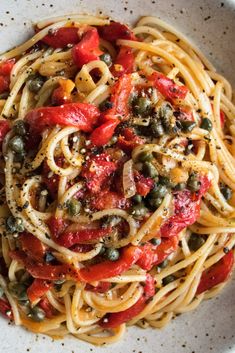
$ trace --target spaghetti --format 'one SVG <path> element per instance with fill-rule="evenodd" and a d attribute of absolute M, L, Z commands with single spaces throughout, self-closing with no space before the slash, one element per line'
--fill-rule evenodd
<path fill-rule="evenodd" d="M 205 299 L 213 297 L 224 287 L 232 272 L 234 260 L 235 230 L 235 171 L 234 149 L 235 129 L 234 120 L 235 108 L 232 102 L 232 90 L 228 81 L 217 73 L 212 65 L 195 46 L 169 25 L 154 17 L 143 17 L 132 31 L 124 24 L 92 16 L 73 15 L 40 22 L 35 29 L 36 34 L 25 43 L 0 56 L 0 141 L 2 146 L 1 159 L 1 236 L 0 259 L 1 263 L 0 286 L 1 290 L 0 311 L 18 325 L 23 325 L 32 331 L 60 337 L 70 333 L 80 339 L 99 345 L 115 342 L 123 336 L 127 325 L 162 328 L 177 314 L 193 310 Z"/>

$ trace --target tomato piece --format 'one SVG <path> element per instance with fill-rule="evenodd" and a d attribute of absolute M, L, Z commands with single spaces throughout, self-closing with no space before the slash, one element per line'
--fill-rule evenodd
<path fill-rule="evenodd" d="M 130 205 L 130 201 L 124 198 L 124 196 L 119 194 L 119 193 L 107 190 L 105 190 L 100 192 L 93 197 L 91 199 L 91 207 L 98 210 L 111 209 L 116 208 L 125 209 L 129 207 Z"/>
<path fill-rule="evenodd" d="M 106 115 L 109 115 L 114 116 L 112 115 L 120 116 L 121 121 L 124 121 L 128 119 L 129 111 L 129 99 L 132 89 L 132 80 L 131 75 L 128 75 L 124 74 L 123 76 L 119 78 L 119 79 L 112 88 L 112 93 L 111 98 L 110 100 L 112 104 L 112 108 L 107 111 Z"/>
<path fill-rule="evenodd" d="M 7 300 L 0 298 L 0 312 L 5 318 L 9 319 L 13 319 L 13 314 L 12 309 L 9 302 Z"/>
<path fill-rule="evenodd" d="M 56 48 L 65 48 L 69 44 L 76 44 L 80 41 L 80 36 L 78 35 L 78 31 L 79 29 L 75 27 L 63 27 L 49 32 L 43 39 L 42 37 L 42 41 L 51 47 Z"/>
<path fill-rule="evenodd" d="M 30 257 L 36 261 L 40 261 L 39 262 L 43 261 L 46 251 L 47 247 L 39 240 L 32 234 L 27 232 L 22 232 L 24 233 L 21 233 L 19 238 L 23 251 Z"/>
<path fill-rule="evenodd" d="M 178 237 L 176 236 L 172 236 L 174 237 L 168 239 L 164 238 L 163 238 L 161 243 L 159 244 L 161 245 L 156 246 L 150 243 L 148 243 L 141 247 L 142 253 L 141 258 L 137 261 L 137 265 L 141 267 L 142 269 L 147 270 L 151 270 L 152 267 L 161 263 L 172 253 L 176 251 L 178 247 Z"/>
<path fill-rule="evenodd" d="M 87 229 L 81 230 L 74 232 L 65 232 L 61 234 L 57 240 L 57 243 L 67 248 L 69 248 L 74 245 L 81 243 L 99 239 L 107 236 L 111 233 L 112 229 L 110 228 L 106 228 L 104 229 Z"/>
<path fill-rule="evenodd" d="M 203 272 L 197 290 L 196 294 L 198 295 L 206 291 L 223 282 L 227 281 L 232 273 L 233 268 L 234 264 L 234 254 L 232 250 L 230 250 L 227 254 L 223 256 L 220 260 L 208 269 Z"/>
<path fill-rule="evenodd" d="M 201 186 L 200 190 L 196 193 L 192 194 L 189 190 L 185 190 L 175 193 L 174 198 L 174 213 L 160 228 L 160 235 L 167 238 L 175 236 L 186 227 L 192 225 L 196 221 L 200 214 L 200 202 L 201 198 L 206 192 L 210 186 L 210 182 L 206 176 L 201 176 L 200 180 L 201 182 Z"/>
<path fill-rule="evenodd" d="M 51 99 L 53 105 L 61 105 L 71 103 L 72 101 L 71 93 L 75 86 L 75 85 L 72 80 L 66 79 L 60 79 L 59 82 L 59 87 L 58 87 L 53 91 Z"/>
<path fill-rule="evenodd" d="M 52 284 L 51 283 L 41 279 L 34 279 L 33 283 L 28 287 L 27 292 L 28 297 L 31 302 L 33 302 L 45 295 L 52 286 Z"/>
<path fill-rule="evenodd" d="M 3 119 L 1 119 L 0 122 L 0 143 L 1 145 L 6 135 L 9 131 L 10 129 L 10 125 L 8 121 Z"/>
<path fill-rule="evenodd" d="M 129 153 L 137 146 L 145 143 L 145 139 L 144 139 L 140 137 L 134 133 L 133 129 L 129 128 L 125 128 L 122 133 L 123 134 L 118 137 L 118 143 L 117 143 L 120 148 L 127 153 Z"/>
<path fill-rule="evenodd" d="M 180 86 L 175 83 L 174 82 L 174 81 L 167 77 L 163 74 L 159 72 L 155 72 L 148 78 L 159 91 L 163 96 L 170 100 L 179 99 L 183 99 L 185 98 L 187 93 L 188 93 L 188 89 L 185 85 Z"/>
<path fill-rule="evenodd" d="M 45 129 L 56 125 L 65 126 L 73 126 L 78 128 L 82 131 L 86 132 L 90 132 L 97 121 L 100 113 L 97 107 L 91 104 L 83 103 L 70 103 L 55 107 L 45 107 L 37 108 L 31 111 L 26 115 L 25 120 L 30 126 L 30 132 L 41 133 Z"/>
<path fill-rule="evenodd" d="M 112 74 L 116 77 L 119 77 L 123 75 L 124 74 L 129 74 L 133 72 L 134 70 L 134 57 L 133 50 L 130 48 L 125 47 L 121 47 L 119 52 L 115 60 L 111 69 Z"/>
<path fill-rule="evenodd" d="M 126 322 L 130 321 L 132 319 L 143 311 L 146 305 L 146 301 L 155 294 L 154 280 L 151 275 L 147 275 L 146 282 L 144 289 L 144 293 L 143 295 L 134 305 L 127 309 L 123 311 L 106 315 L 99 323 L 100 326 L 106 329 L 110 329 L 115 328 Z"/>
<path fill-rule="evenodd" d="M 81 174 L 86 180 L 86 185 L 89 190 L 93 193 L 97 193 L 101 191 L 102 186 L 108 182 L 112 173 L 116 171 L 117 167 L 116 163 L 110 161 L 110 157 L 105 153 L 102 153 L 102 154 L 91 157 L 84 167 Z"/>
<path fill-rule="evenodd" d="M 111 289 L 112 285 L 111 283 L 107 282 L 99 282 L 97 286 L 95 286 L 95 287 L 89 284 L 86 284 L 85 290 L 90 291 L 96 293 L 105 293 L 109 290 Z"/>
<path fill-rule="evenodd" d="M 127 25 L 117 22 L 111 21 L 109 25 L 101 26 L 99 28 L 99 33 L 102 38 L 108 41 L 112 41 L 111 42 L 115 41 L 119 39 L 133 40 L 137 40 L 134 34 L 129 28 Z"/>
<path fill-rule="evenodd" d="M 64 218 L 58 218 L 51 216 L 47 223 L 52 234 L 52 236 L 54 240 L 58 239 L 60 235 L 64 232 L 67 226 L 67 223 L 62 219 Z"/>
<path fill-rule="evenodd" d="M 8 91 L 9 87 L 10 81 L 9 77 L 0 75 L 0 94 L 4 92 Z"/>
<path fill-rule="evenodd" d="M 85 64 L 89 63 L 90 61 L 99 60 L 99 56 L 103 53 L 102 52 L 99 48 L 99 37 L 98 32 L 96 28 L 92 28 L 85 32 L 80 42 L 72 48 L 72 58 L 77 67 L 80 68 Z"/>
<path fill-rule="evenodd" d="M 135 173 L 135 180 L 136 190 L 137 194 L 138 194 L 145 197 L 151 190 L 154 186 L 154 181 L 153 179 L 149 177 L 145 177 L 142 175 L 138 173 Z"/>
<path fill-rule="evenodd" d="M 139 258 L 141 254 L 141 250 L 138 247 L 132 246 L 123 248 L 120 258 L 116 261 L 112 261 L 108 260 L 82 269 L 80 270 L 80 274 L 84 281 L 88 282 L 99 281 L 119 275 L 124 272 L 128 270 Z"/>
<path fill-rule="evenodd" d="M 50 319 L 51 318 L 55 315 L 54 314 L 55 309 L 54 308 L 50 303 L 47 297 L 46 297 L 42 299 L 41 299 L 39 303 L 38 304 L 41 309 L 45 312 L 46 318 Z"/>
<path fill-rule="evenodd" d="M 1 64 L 0 65 L 0 94 L 9 90 L 10 80 L 10 74 L 13 67 L 15 63 L 15 59 L 11 59 L 6 61 Z"/>
<path fill-rule="evenodd" d="M 111 120 L 107 121 L 95 129 L 90 136 L 90 139 L 93 145 L 97 146 L 101 146 L 105 145 L 109 142 L 113 135 L 115 131 L 115 129 L 120 122 L 120 120 L 116 119 L 109 119 Z"/>

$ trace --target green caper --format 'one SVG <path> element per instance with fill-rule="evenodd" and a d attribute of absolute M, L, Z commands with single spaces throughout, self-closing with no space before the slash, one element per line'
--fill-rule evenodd
<path fill-rule="evenodd" d="M 153 189 L 150 194 L 153 198 L 162 198 L 167 194 L 167 190 L 168 191 L 166 186 L 161 184 L 155 184 L 154 188 Z"/>
<path fill-rule="evenodd" d="M 142 196 L 138 194 L 136 194 L 136 195 L 132 197 L 132 200 L 136 203 L 141 203 L 142 201 Z"/>
<path fill-rule="evenodd" d="M 74 198 L 72 198 L 68 203 L 67 208 L 68 212 L 71 217 L 75 216 L 79 214 L 81 209 L 81 202 Z"/>
<path fill-rule="evenodd" d="M 109 53 L 105 53 L 100 56 L 100 60 L 103 61 L 109 68 L 112 64 L 112 59 L 110 54 Z"/>
<path fill-rule="evenodd" d="M 175 124 L 175 119 L 173 115 L 173 110 L 172 106 L 168 103 L 165 103 L 165 102 L 158 108 L 157 113 L 158 117 L 160 118 L 164 128 L 167 133 L 170 133 L 172 129 L 172 125 L 173 127 Z"/>
<path fill-rule="evenodd" d="M 187 182 L 187 186 L 189 190 L 194 192 L 199 190 L 201 185 L 200 180 L 199 181 L 197 173 L 192 173 L 189 177 Z"/>
<path fill-rule="evenodd" d="M 24 284 L 16 282 L 9 282 L 8 287 L 10 293 L 21 300 L 26 300 L 28 299 L 26 291 L 26 286 Z"/>
<path fill-rule="evenodd" d="M 107 99 L 106 100 L 100 103 L 99 106 L 100 111 L 105 111 L 112 108 L 113 107 L 113 103 L 111 102 Z"/>
<path fill-rule="evenodd" d="M 166 186 L 166 187 L 170 188 L 172 187 L 172 183 L 169 177 L 165 176 L 159 176 L 159 183 Z"/>
<path fill-rule="evenodd" d="M 4 292 L 3 288 L 0 286 L 0 298 L 3 296 Z"/>
<path fill-rule="evenodd" d="M 165 286 L 170 283 L 174 281 L 175 281 L 176 278 L 174 277 L 176 276 L 170 275 L 168 276 L 162 279 L 164 280 L 162 280 L 163 286 Z"/>
<path fill-rule="evenodd" d="M 106 248 L 105 254 L 106 258 L 111 261 L 117 261 L 120 255 L 118 249 L 112 248 L 108 248 L 107 250 Z"/>
<path fill-rule="evenodd" d="M 24 150 L 24 142 L 21 136 L 17 136 L 17 135 L 13 137 L 9 142 L 9 148 L 13 151 L 17 153 L 22 153 Z"/>
<path fill-rule="evenodd" d="M 174 188 L 174 190 L 179 191 L 181 191 L 185 189 L 186 188 L 186 184 L 187 183 L 181 182 L 177 184 L 176 184 Z"/>
<path fill-rule="evenodd" d="M 140 115 L 146 116 L 147 115 L 151 112 L 152 106 L 151 101 L 146 97 L 138 97 L 134 103 L 134 107 L 133 107 L 135 114 Z"/>
<path fill-rule="evenodd" d="M 117 144 L 118 138 L 117 136 L 113 136 L 110 140 L 108 144 L 110 146 L 115 144 L 116 142 Z"/>
<path fill-rule="evenodd" d="M 164 261 L 159 264 L 158 263 L 158 267 L 162 269 L 167 267 L 168 263 L 168 261 L 166 258 Z"/>
<path fill-rule="evenodd" d="M 30 91 L 34 93 L 38 93 L 39 91 L 42 87 L 44 83 L 44 78 L 41 76 L 35 76 L 34 78 L 30 79 L 29 84 L 28 82 L 28 87 Z"/>
<path fill-rule="evenodd" d="M 151 244 L 152 244 L 156 246 L 160 245 L 161 243 L 161 238 L 153 238 L 150 240 Z"/>
<path fill-rule="evenodd" d="M 49 263 L 50 262 L 54 261 L 55 259 L 55 258 L 51 252 L 47 251 L 44 257 L 45 262 Z"/>
<path fill-rule="evenodd" d="M 204 118 L 201 120 L 201 124 L 200 126 L 201 128 L 206 130 L 210 132 L 212 130 L 213 126 L 213 125 L 210 119 L 208 118 Z"/>
<path fill-rule="evenodd" d="M 153 158 L 153 157 L 152 153 L 150 153 L 147 151 L 142 151 L 138 156 L 138 161 L 143 162 L 148 162 L 152 160 Z"/>
<path fill-rule="evenodd" d="M 20 153 L 15 153 L 14 158 L 14 162 L 19 163 L 17 162 L 22 163 L 20 162 L 24 161 L 26 154 L 26 153 L 27 152 L 23 151 Z"/>
<path fill-rule="evenodd" d="M 45 318 L 45 312 L 40 308 L 36 306 L 32 308 L 29 313 L 28 316 L 30 318 L 34 321 L 37 322 L 42 322 Z"/>
<path fill-rule="evenodd" d="M 182 131 L 187 132 L 191 132 L 194 128 L 196 125 L 197 124 L 193 121 L 188 121 L 184 120 L 186 121 L 180 121 L 181 126 L 182 130 Z"/>
<path fill-rule="evenodd" d="M 16 122 L 13 127 L 13 130 L 16 135 L 24 136 L 26 133 L 26 129 L 25 124 L 23 120 L 20 120 L 16 121 Z"/>
<path fill-rule="evenodd" d="M 205 240 L 203 236 L 199 234 L 192 233 L 189 239 L 188 244 L 189 248 L 191 251 L 195 251 L 199 249 L 205 242 Z"/>
<path fill-rule="evenodd" d="M 155 178 L 159 175 L 158 174 L 157 170 L 153 164 L 149 162 L 145 162 L 143 165 L 143 171 L 144 175 L 148 177 Z"/>
<path fill-rule="evenodd" d="M 220 190 L 224 197 L 227 201 L 231 199 L 232 195 L 232 190 L 227 186 L 222 186 L 220 189 Z"/>
<path fill-rule="evenodd" d="M 9 216 L 6 220 L 6 227 L 8 231 L 12 233 L 17 232 L 22 232 L 24 229 L 23 223 L 22 219 L 18 217 L 14 218 L 13 216 Z"/>
<path fill-rule="evenodd" d="M 99 255 L 102 256 L 105 254 L 106 250 L 105 246 L 102 246 L 100 250 Z"/>
<path fill-rule="evenodd" d="M 136 218 L 142 218 L 147 214 L 148 210 L 143 203 L 139 203 L 139 204 L 133 206 L 131 210 L 131 214 Z"/>
<path fill-rule="evenodd" d="M 164 129 L 164 128 L 161 122 L 157 120 L 155 121 L 154 121 L 150 124 L 150 128 L 151 134 L 153 137 L 159 137 L 163 136 L 165 132 Z"/>
<path fill-rule="evenodd" d="M 161 204 L 163 200 L 161 199 L 163 198 L 149 198 L 148 201 L 148 203 L 152 210 L 153 208 L 154 210 L 158 208 Z"/>

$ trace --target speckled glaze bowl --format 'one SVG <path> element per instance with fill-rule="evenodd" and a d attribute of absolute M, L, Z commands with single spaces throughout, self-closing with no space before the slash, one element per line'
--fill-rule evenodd
<path fill-rule="evenodd" d="M 233 62 L 235 55 L 235 0 L 113 0 L 4 0 L 0 0 L 0 52 L 9 49 L 27 39 L 32 32 L 32 23 L 36 22 L 41 19 L 59 15 L 75 13 L 88 13 L 109 15 L 115 19 L 129 23 L 135 22 L 140 16 L 149 15 L 155 15 L 169 22 L 194 41 L 216 66 L 219 72 L 223 74 L 235 85 L 235 72 Z M 219 297 L 201 304 L 197 310 L 179 317 L 163 330 L 156 330 L 150 329 L 144 330 L 134 327 L 130 328 L 123 340 L 113 346 L 101 347 L 94 347 L 70 337 L 63 340 L 54 341 L 50 338 L 41 335 L 37 336 L 20 327 L 8 325 L 6 320 L 0 318 L 0 352 L 5 353 L 65 353 L 101 353 L 105 352 L 109 353 L 113 350 L 117 353 L 220 353 L 235 352 L 235 281 L 234 277 Z"/>

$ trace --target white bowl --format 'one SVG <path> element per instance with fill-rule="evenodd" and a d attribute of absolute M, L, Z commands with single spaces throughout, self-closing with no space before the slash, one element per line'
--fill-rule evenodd
<path fill-rule="evenodd" d="M 235 56 L 235 43 L 234 39 L 235 27 L 235 0 L 229 0 L 190 0 L 107 0 L 48 0 L 0 0 L 0 53 L 25 40 L 32 31 L 32 24 L 42 19 L 58 15 L 82 12 L 97 14 L 102 11 L 102 13 L 124 22 L 134 22 L 139 16 L 152 15 L 160 17 L 175 26 L 195 42 L 216 66 L 220 72 L 226 76 L 235 85 L 235 74 L 232 60 Z M 6 320 L 0 318 L 0 352 L 9 353 L 23 353 L 27 352 L 34 353 L 57 353 L 64 352 L 68 353 L 109 352 L 113 350 L 117 353 L 177 353 L 218 353 L 235 352 L 235 298 L 234 294 L 235 288 L 234 278 L 218 298 L 202 303 L 197 310 L 179 317 L 163 330 L 156 330 L 150 329 L 144 330 L 134 327 L 130 328 L 124 339 L 115 345 L 100 348 L 91 346 L 72 337 L 57 341 L 41 335 L 35 335 L 22 328 L 7 324 Z"/>

